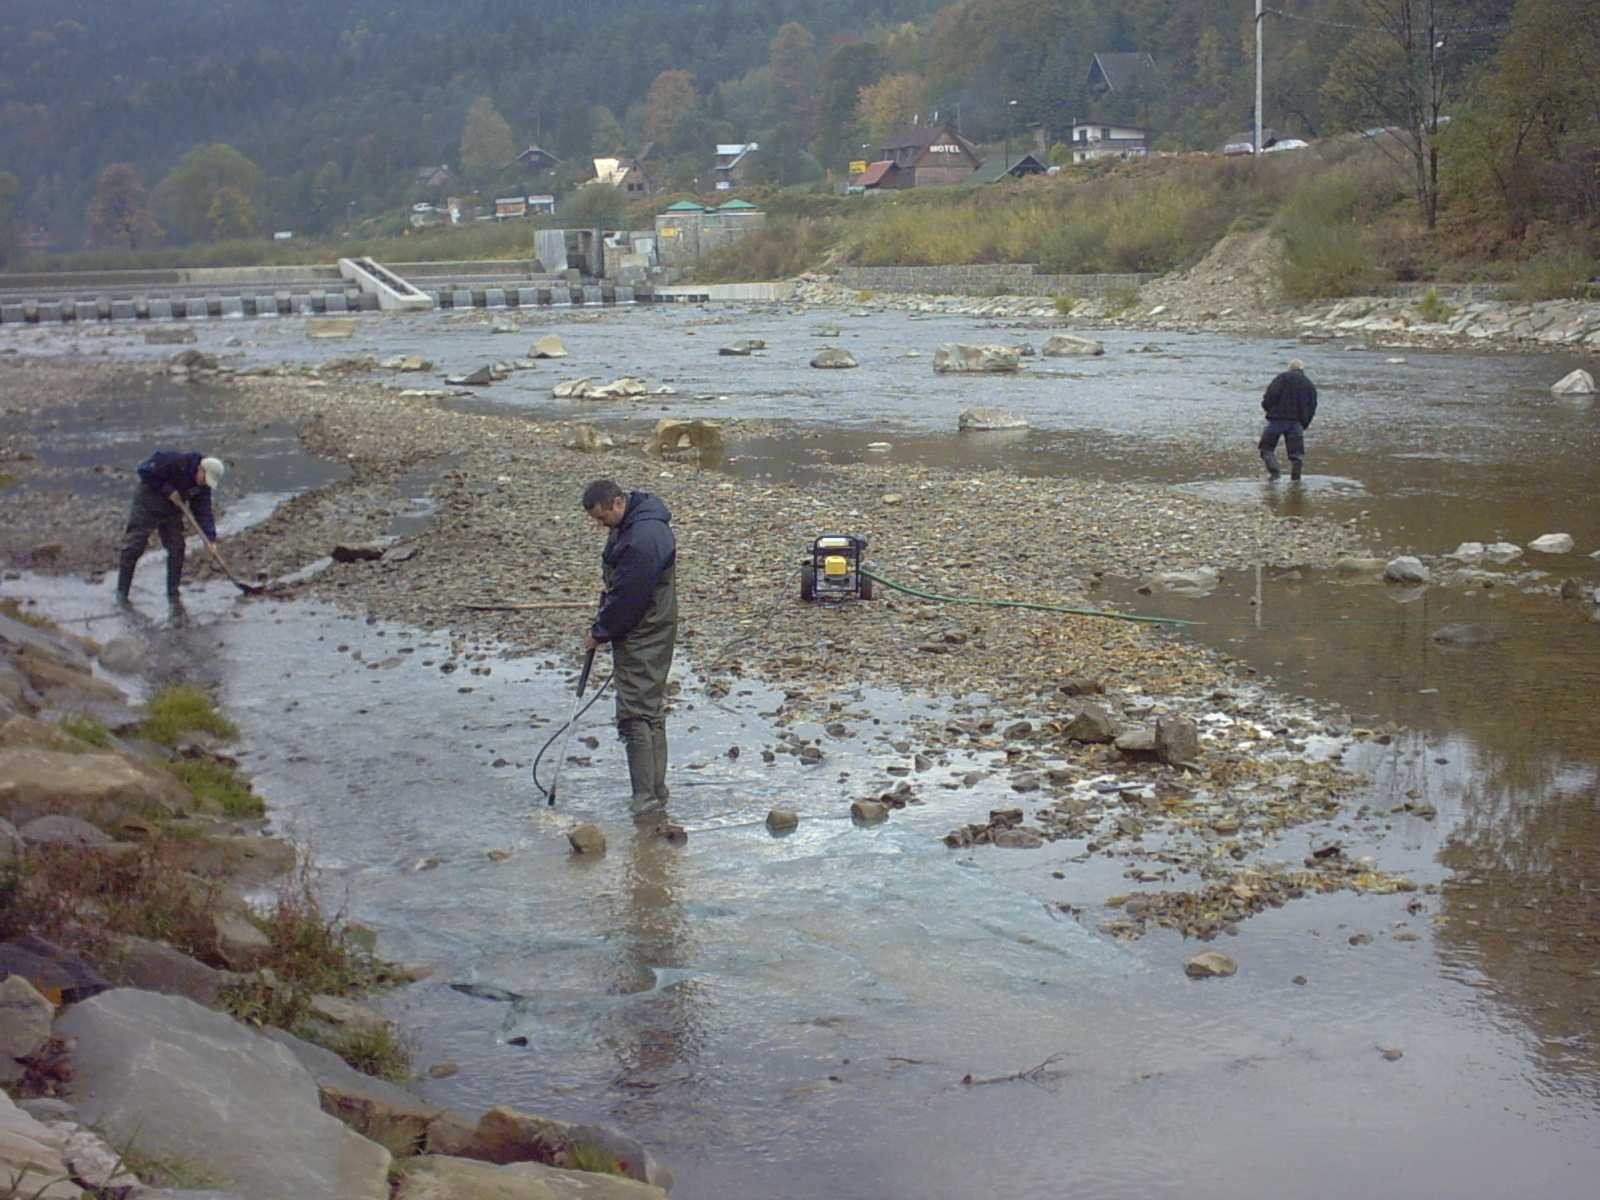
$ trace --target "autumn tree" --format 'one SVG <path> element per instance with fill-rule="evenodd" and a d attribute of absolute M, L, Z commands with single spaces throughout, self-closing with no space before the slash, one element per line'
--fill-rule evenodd
<path fill-rule="evenodd" d="M 248 237 L 255 231 L 255 209 L 250 197 L 237 187 L 230 185 L 218 189 L 213 195 L 207 213 L 212 239 L 219 240 Z"/>
<path fill-rule="evenodd" d="M 518 150 L 512 130 L 487 96 L 480 96 L 472 105 L 465 120 L 460 141 L 460 160 L 465 177 L 474 182 L 487 181 L 514 159 Z"/>
<path fill-rule="evenodd" d="M 903 73 L 890 76 L 862 88 L 859 93 L 858 112 L 873 141 L 880 143 L 897 129 L 910 124 L 921 110 L 924 96 L 924 84 L 919 76 Z"/>
<path fill-rule="evenodd" d="M 164 215 L 169 225 L 190 240 L 199 241 L 214 236 L 213 203 L 217 193 L 231 187 L 255 204 L 264 191 L 262 172 L 251 160 L 229 145 L 216 143 L 194 147 L 155 189 L 156 209 Z"/>
<path fill-rule="evenodd" d="M 694 85 L 694 75 L 686 70 L 674 69 L 660 72 L 652 83 L 645 100 L 644 127 L 646 137 L 667 154 L 690 147 L 693 137 L 693 125 L 699 101 Z"/>
<path fill-rule="evenodd" d="M 136 169 L 127 163 L 109 165 L 100 172 L 93 198 L 87 209 L 87 222 L 90 239 L 97 244 L 135 249 L 149 244 L 160 238 L 162 231 L 149 211 L 145 187 Z"/>
<path fill-rule="evenodd" d="M 829 54 L 822 67 L 821 102 L 821 130 L 817 146 L 818 157 L 826 164 L 835 167 L 844 162 L 860 157 L 860 146 L 869 133 L 858 112 L 859 95 L 862 88 L 869 86 L 884 74 L 886 61 L 882 50 L 873 43 L 856 42 L 841 45 Z"/>
<path fill-rule="evenodd" d="M 1472 23 L 1485 17 L 1487 7 L 1467 0 L 1352 0 L 1349 9 L 1356 26 L 1333 61 L 1320 92 L 1328 112 L 1351 126 L 1382 126 L 1388 132 L 1375 140 L 1382 151 L 1407 165 L 1413 176 L 1416 197 L 1428 230 L 1436 228 L 1439 202 L 1439 135 L 1448 105 L 1461 92 L 1467 67 L 1485 44 L 1485 29 Z"/>
<path fill-rule="evenodd" d="M 590 108 L 589 123 L 588 148 L 593 155 L 613 156 L 622 152 L 626 146 L 626 136 L 622 126 L 610 108 L 604 105 L 595 105 Z"/>
<path fill-rule="evenodd" d="M 800 145 L 809 143 L 815 133 L 820 112 L 817 84 L 818 68 L 815 39 L 805 25 L 789 21 L 778 29 L 769 46 L 769 64 L 771 72 L 774 105 L 781 127 L 780 139 Z"/>

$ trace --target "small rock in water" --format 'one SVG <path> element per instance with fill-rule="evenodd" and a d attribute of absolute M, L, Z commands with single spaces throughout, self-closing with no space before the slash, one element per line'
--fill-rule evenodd
<path fill-rule="evenodd" d="M 1403 1057 L 1403 1050 L 1396 1047 L 1380 1047 L 1380 1053 L 1385 1060 L 1390 1062 L 1397 1061 Z"/>
<path fill-rule="evenodd" d="M 606 853 L 606 839 L 602 830 L 594 824 L 583 824 L 569 832 L 568 837 L 574 854 L 597 857 Z"/>
<path fill-rule="evenodd" d="M 1501 564 L 1508 563 L 1522 555 L 1522 548 L 1516 544 L 1505 542 L 1496 542 L 1485 547 L 1484 556 L 1493 562 Z"/>
<path fill-rule="evenodd" d="M 1384 579 L 1389 582 L 1410 583 L 1429 583 L 1430 574 L 1422 562 L 1414 556 L 1400 556 L 1389 561 L 1384 568 Z"/>
<path fill-rule="evenodd" d="M 1575 544 L 1572 536 L 1566 533 L 1550 533 L 1535 539 L 1529 543 L 1529 548 L 1542 553 L 1551 554 L 1564 554 L 1573 550 Z"/>
<path fill-rule="evenodd" d="M 792 831 L 798 826 L 798 814 L 793 810 L 775 808 L 770 810 L 766 818 L 766 825 L 769 831 L 775 833 Z"/>
<path fill-rule="evenodd" d="M 452 1061 L 446 1061 L 431 1065 L 428 1070 L 429 1077 L 435 1079 L 442 1079 L 451 1077 L 459 1073 L 460 1068 L 458 1064 Z"/>
<path fill-rule="evenodd" d="M 1184 967 L 1185 972 L 1189 977 L 1198 979 L 1233 976 L 1237 971 L 1237 963 L 1226 955 L 1215 951 L 1205 951 L 1191 956 L 1185 960 Z"/>
<path fill-rule="evenodd" d="M 851 807 L 851 816 L 854 821 L 864 824 L 875 824 L 887 820 L 888 812 L 887 806 L 877 801 L 867 800 L 856 800 Z"/>
<path fill-rule="evenodd" d="M 1552 393 L 1559 396 L 1566 395 L 1592 395 L 1596 389 L 1595 380 L 1589 372 L 1580 368 L 1571 372 L 1551 387 Z"/>

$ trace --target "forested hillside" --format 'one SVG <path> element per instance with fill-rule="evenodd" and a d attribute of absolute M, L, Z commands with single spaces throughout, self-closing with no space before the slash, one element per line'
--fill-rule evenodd
<path fill-rule="evenodd" d="M 842 180 L 848 162 L 899 123 L 951 117 L 977 143 L 1062 138 L 1071 119 L 1113 106 L 1156 131 L 1158 150 L 1212 149 L 1252 124 L 1255 16 L 1249 0 L 561 0 L 60 0 L 0 8 L 0 255 L 16 258 L 18 236 L 70 250 L 87 245 L 130 248 L 262 235 L 279 228 L 329 236 L 438 192 L 530 187 L 567 194 L 591 173 L 591 158 L 653 149 L 652 172 L 670 190 L 707 190 L 716 143 L 760 141 L 759 182 L 782 186 Z M 1459 112 L 1485 86 L 1518 9 L 1557 11 L 1580 46 L 1593 42 L 1600 0 L 1277 0 L 1266 13 L 1265 122 L 1278 133 L 1312 138 L 1371 124 L 1407 126 Z M 1114 97 L 1088 91 L 1090 62 L 1101 51 L 1149 53 L 1155 70 Z M 505 169 L 509 157 L 535 143 L 563 160 L 552 173 Z M 1565 77 L 1593 125 L 1593 59 Z M 449 182 L 419 183 L 420 168 L 449 166 Z M 1572 139 L 1567 114 L 1549 137 Z"/>

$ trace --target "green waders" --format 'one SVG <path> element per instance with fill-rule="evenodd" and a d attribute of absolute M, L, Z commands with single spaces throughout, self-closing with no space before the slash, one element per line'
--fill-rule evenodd
<path fill-rule="evenodd" d="M 659 579 L 646 614 L 626 636 L 612 644 L 617 726 L 626 751 L 631 787 L 630 807 L 636 816 L 662 812 L 670 796 L 666 781 L 668 746 L 665 721 L 667 683 L 675 644 L 678 615 L 673 568 L 669 567 Z"/>

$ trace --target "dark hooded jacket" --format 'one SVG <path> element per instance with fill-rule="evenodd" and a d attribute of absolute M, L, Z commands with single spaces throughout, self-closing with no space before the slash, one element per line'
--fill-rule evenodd
<path fill-rule="evenodd" d="M 185 500 L 208 541 L 216 541 L 211 487 L 195 482 L 203 455 L 197 452 L 156 451 L 137 467 L 137 473 L 143 485 L 167 500 L 175 493 Z"/>
<path fill-rule="evenodd" d="M 669 590 L 675 561 L 675 538 L 670 526 L 670 514 L 663 501 L 651 494 L 636 490 L 630 493 L 622 522 L 610 531 L 602 556 L 606 588 L 598 614 L 591 631 L 596 641 L 613 642 L 627 638 L 651 612 L 659 588 L 664 582 Z"/>
<path fill-rule="evenodd" d="M 1298 421 L 1303 428 L 1309 428 L 1317 409 L 1317 389 L 1302 371 L 1291 369 L 1281 373 L 1272 380 L 1263 396 L 1262 405 L 1267 421 Z"/>

